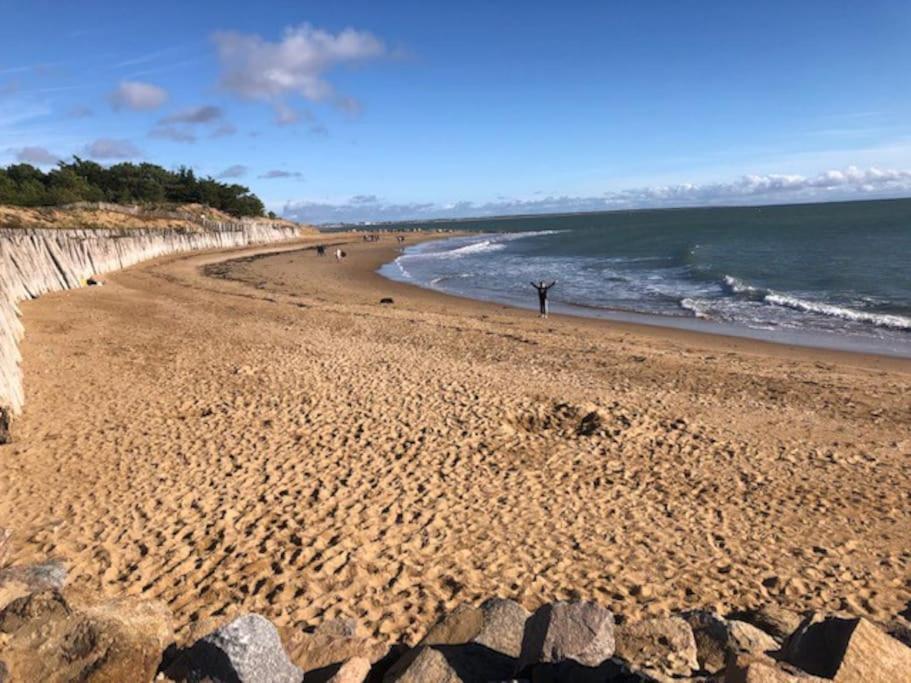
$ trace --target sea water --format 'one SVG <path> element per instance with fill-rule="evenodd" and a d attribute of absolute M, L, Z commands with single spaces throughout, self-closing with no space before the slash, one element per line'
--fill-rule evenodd
<path fill-rule="evenodd" d="M 471 231 L 479 233 L 409 246 L 400 257 L 380 270 L 387 277 L 462 296 L 530 307 L 538 305 L 531 281 L 558 281 L 549 293 L 556 311 L 727 333 L 793 343 L 911 356 L 911 199 L 780 206 L 649 210 L 436 222 L 425 227 Z"/>

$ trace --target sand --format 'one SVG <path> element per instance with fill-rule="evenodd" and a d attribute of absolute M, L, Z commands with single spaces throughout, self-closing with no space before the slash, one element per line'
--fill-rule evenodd
<path fill-rule="evenodd" d="M 225 253 L 167 258 L 113 275 L 105 287 L 58 293 L 24 304 L 27 409 L 15 426 L 16 443 L 0 448 L 0 525 L 14 529 L 13 560 L 32 561 L 56 555 L 69 561 L 73 586 L 113 596 L 128 594 L 162 599 L 174 610 L 184 636 L 197 624 L 256 610 L 293 636 L 329 617 L 352 616 L 377 637 L 414 641 L 442 611 L 492 595 L 515 598 L 529 608 L 560 598 L 594 599 L 628 618 L 708 605 L 724 611 L 772 601 L 791 608 L 847 609 L 885 622 L 907 607 L 911 595 L 911 362 L 557 316 L 543 322 L 527 311 L 466 301 L 386 281 L 372 271 L 396 252 L 389 240 L 375 244 L 349 243 L 345 262 L 297 250 L 221 264 Z M 275 252 L 268 247 L 233 254 Z"/>

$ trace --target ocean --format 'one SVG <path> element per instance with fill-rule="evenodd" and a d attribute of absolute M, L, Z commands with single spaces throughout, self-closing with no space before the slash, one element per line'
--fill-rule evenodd
<path fill-rule="evenodd" d="M 406 247 L 402 255 L 379 271 L 387 277 L 466 297 L 534 308 L 538 302 L 530 281 L 558 281 L 550 293 L 553 311 L 718 332 L 805 345 L 911 356 L 911 199 L 752 207 L 643 210 L 436 222 L 426 227 L 480 233 Z"/>

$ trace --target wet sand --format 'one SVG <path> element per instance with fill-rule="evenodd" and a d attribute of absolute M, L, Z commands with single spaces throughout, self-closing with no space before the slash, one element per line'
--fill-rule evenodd
<path fill-rule="evenodd" d="M 0 521 L 16 533 L 12 558 L 23 562 L 57 555 L 69 561 L 75 587 L 108 595 L 136 594 L 163 600 L 175 611 L 184 636 L 195 623 L 257 610 L 283 627 L 293 655 L 295 635 L 329 617 L 351 615 L 377 636 L 414 641 L 443 610 L 494 595 L 515 598 L 529 608 L 557 598 L 592 598 L 628 618 L 702 606 L 728 610 L 772 601 L 793 608 L 845 609 L 888 622 L 911 601 L 911 361 L 792 347 L 672 330 L 558 316 L 542 321 L 528 311 L 460 299 L 385 280 L 373 271 L 396 254 L 391 240 L 375 244 L 349 243 L 345 262 L 299 250 L 220 263 L 226 255 L 209 254 L 162 259 L 109 277 L 105 287 L 53 294 L 24 305 L 27 409 L 15 426 L 16 443 L 0 447 Z"/>

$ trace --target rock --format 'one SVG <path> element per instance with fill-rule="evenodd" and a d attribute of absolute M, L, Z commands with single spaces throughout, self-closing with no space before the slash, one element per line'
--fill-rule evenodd
<path fill-rule="evenodd" d="M 843 683 L 853 682 L 880 683 L 908 680 L 911 669 L 911 649 L 886 634 L 865 619 L 855 618 L 823 617 L 812 614 L 806 617 L 795 632 L 786 642 L 782 650 L 782 659 L 809 673 Z"/>
<path fill-rule="evenodd" d="M 727 663 L 729 648 L 729 633 L 727 623 L 723 618 L 711 612 L 700 610 L 685 612 L 681 616 L 691 627 L 696 645 L 698 666 L 703 670 L 712 673 L 716 673 L 723 670 Z"/>
<path fill-rule="evenodd" d="M 16 565 L 0 570 L 0 609 L 16 599 L 38 591 L 62 589 L 66 583 L 67 577 L 67 570 L 66 565 L 58 560 L 50 560 L 46 562 L 27 565 Z"/>
<path fill-rule="evenodd" d="M 530 682 L 536 683 L 673 683 L 671 678 L 657 678 L 642 672 L 634 671 L 627 663 L 615 658 L 604 662 L 596 667 L 587 667 L 572 661 L 564 661 L 557 664 L 542 664 L 536 665 L 530 669 Z"/>
<path fill-rule="evenodd" d="M 526 621 L 530 615 L 520 604 L 508 599 L 493 598 L 486 601 L 479 607 L 463 604 L 432 627 L 419 644 L 428 645 L 454 645 L 472 643 L 477 643 L 516 659 L 520 654 Z"/>
<path fill-rule="evenodd" d="M 356 622 L 349 618 L 338 618 L 321 623 L 312 633 L 297 632 L 290 635 L 288 641 L 288 651 L 292 659 L 308 672 L 340 663 L 353 658 L 363 657 L 372 663 L 385 656 L 387 649 L 385 645 L 360 632 Z"/>
<path fill-rule="evenodd" d="M 0 528 L 0 569 L 5 565 L 10 549 L 12 533 L 9 529 Z"/>
<path fill-rule="evenodd" d="M 749 655 L 739 655 L 730 662 L 725 672 L 724 683 L 824 683 L 824 680 L 795 669 L 786 669 L 776 665 L 765 658 L 759 658 Z"/>
<path fill-rule="evenodd" d="M 305 680 L 309 683 L 363 683 L 371 671 L 371 663 L 368 659 L 361 657 L 354 657 L 341 663 L 332 665 L 323 669 L 305 674 Z"/>
<path fill-rule="evenodd" d="M 104 284 L 102 280 L 94 276 L 87 278 L 86 283 L 89 286 L 100 286 Z"/>
<path fill-rule="evenodd" d="M 520 672 L 532 665 L 544 663 L 558 663 L 568 659 L 589 667 L 595 667 L 611 658 L 614 653 L 614 617 L 610 611 L 594 603 L 577 601 L 569 602 L 562 601 L 540 607 L 526 622 L 518 668 Z"/>
<path fill-rule="evenodd" d="M 394 667 L 387 674 L 383 681 L 405 683 L 451 683 L 485 681 L 501 681 L 510 679 L 514 669 L 514 659 L 492 650 L 482 645 L 472 643 L 463 645 L 421 645 L 405 655 L 408 664 L 404 668 Z"/>
<path fill-rule="evenodd" d="M 735 620 L 727 620 L 730 643 L 736 652 L 757 655 L 778 651 L 780 646 L 778 642 L 767 633 L 746 622 Z"/>
<path fill-rule="evenodd" d="M 285 651 L 275 626 L 267 619 L 257 614 L 248 614 L 237 618 L 198 641 L 180 656 L 174 668 L 177 677 L 193 681 L 208 680 L 214 683 L 300 683 L 303 679 L 303 671 L 292 664 Z"/>
<path fill-rule="evenodd" d="M 7 408 L 0 406 L 0 445 L 12 443 L 12 438 L 10 429 L 11 427 L 11 419 L 10 412 Z"/>
<path fill-rule="evenodd" d="M 797 613 L 783 608 L 775 604 L 770 604 L 755 608 L 732 613 L 728 618 L 748 623 L 769 634 L 779 642 L 783 642 L 787 637 L 797 629 L 801 622 L 801 616 Z"/>
<path fill-rule="evenodd" d="M 768 634 L 747 623 L 735 620 L 727 620 L 712 612 L 697 610 L 684 613 L 680 616 L 689 624 L 692 629 L 696 643 L 698 664 L 702 669 L 711 673 L 716 673 L 723 670 L 730 659 L 742 654 L 748 654 L 756 657 L 769 659 L 766 653 L 779 650 L 779 644 Z"/>
<path fill-rule="evenodd" d="M 394 302 L 393 298 L 389 297 L 383 297 L 385 298 L 381 298 L 379 303 L 385 305 L 389 305 L 394 304 Z"/>
<path fill-rule="evenodd" d="M 615 631 L 616 646 L 615 655 L 631 664 L 637 669 L 652 670 L 665 674 L 687 676 L 700 667 L 697 657 L 697 648 L 692 628 L 686 621 L 678 617 L 650 619 L 618 626 Z"/>
<path fill-rule="evenodd" d="M 41 619 L 60 618 L 66 618 L 71 614 L 71 610 L 62 595 L 57 590 L 48 590 L 25 595 L 10 602 L 0 613 L 0 633 L 11 634 L 16 632 L 30 622 Z"/>
<path fill-rule="evenodd" d="M 5 640 L 0 657 L 12 681 L 75 681 L 108 682 L 153 680 L 159 666 L 163 652 L 173 641 L 173 625 L 170 613 L 162 604 L 133 599 L 112 601 L 76 610 L 57 591 L 43 591 L 20 598 L 9 605 L 0 614 Z"/>

